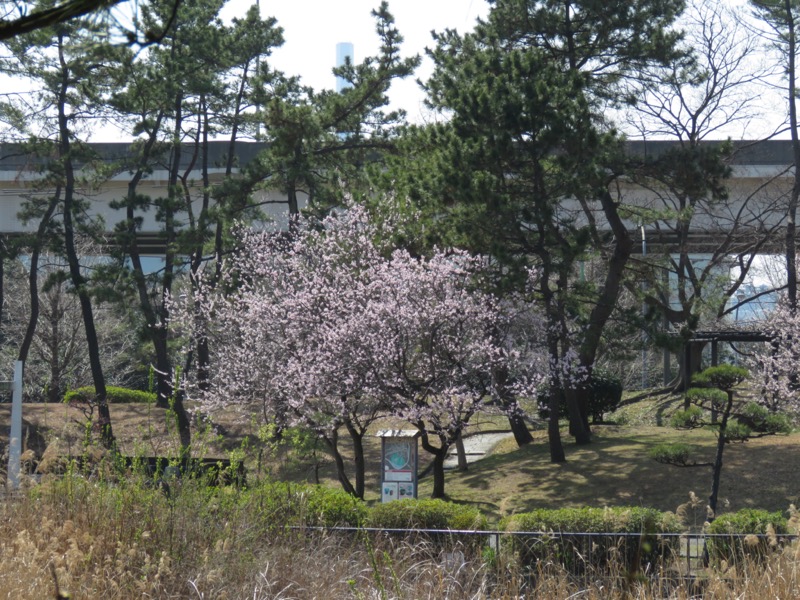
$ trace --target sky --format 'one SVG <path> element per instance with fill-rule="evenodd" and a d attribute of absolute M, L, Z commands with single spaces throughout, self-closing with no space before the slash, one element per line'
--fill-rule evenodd
<path fill-rule="evenodd" d="M 337 43 L 350 41 L 354 46 L 354 63 L 360 63 L 366 56 L 377 55 L 380 41 L 375 31 L 375 21 L 370 12 L 380 6 L 379 0 L 230 0 L 223 13 L 225 18 L 243 15 L 252 4 L 259 3 L 262 17 L 275 17 L 284 30 L 284 45 L 273 53 L 271 64 L 288 75 L 300 75 L 304 84 L 318 90 L 335 88 L 335 79 L 331 72 L 335 64 Z M 425 118 L 425 111 L 422 105 L 423 95 L 416 83 L 417 78 L 426 80 L 432 70 L 432 63 L 424 57 L 425 46 L 432 46 L 431 30 L 442 31 L 447 28 L 455 29 L 462 33 L 472 30 L 477 18 L 488 15 L 488 3 L 484 0 L 389 0 L 389 9 L 395 18 L 395 25 L 405 40 L 401 48 L 402 56 L 423 55 L 423 63 L 412 77 L 393 83 L 390 93 L 391 108 L 404 108 L 412 122 L 422 122 Z"/>

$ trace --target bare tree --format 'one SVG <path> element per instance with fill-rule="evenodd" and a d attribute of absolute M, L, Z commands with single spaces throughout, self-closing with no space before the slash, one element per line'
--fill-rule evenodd
<path fill-rule="evenodd" d="M 704 321 L 719 319 L 732 309 L 729 301 L 743 283 L 755 259 L 773 240 L 785 208 L 783 193 L 773 180 L 732 184 L 730 180 L 738 154 L 750 150 L 750 146 L 716 141 L 725 131 L 746 130 L 759 113 L 758 92 L 773 71 L 759 61 L 759 45 L 725 5 L 702 0 L 694 4 L 685 15 L 686 41 L 694 50 L 694 60 L 688 64 L 654 69 L 627 91 L 641 98 L 629 112 L 628 124 L 644 139 L 668 137 L 675 141 L 666 145 L 644 142 L 640 168 L 633 177 L 640 190 L 628 191 L 634 219 L 641 225 L 643 250 L 628 287 L 643 296 L 643 301 L 669 324 L 678 328 L 688 337 Z"/>
<path fill-rule="evenodd" d="M 91 384 L 92 380 L 79 302 L 69 281 L 66 261 L 57 255 L 44 254 L 36 261 L 36 270 L 30 258 L 11 262 L 6 272 L 7 298 L 6 310 L 8 317 L 1 329 L 4 341 L 0 354 L 9 358 L 23 356 L 24 346 L 25 371 L 26 399 L 60 402 L 68 389 Z M 110 382 L 123 385 L 130 374 L 137 341 L 129 333 L 125 320 L 106 304 L 95 308 L 99 346 L 104 368 Z M 90 243 L 80 243 L 81 263 L 84 269 L 91 269 L 100 251 Z M 28 318 L 37 315 L 32 327 Z M 37 310 L 32 309 L 31 302 L 36 302 Z M 32 286 L 36 294 L 28 293 Z"/>

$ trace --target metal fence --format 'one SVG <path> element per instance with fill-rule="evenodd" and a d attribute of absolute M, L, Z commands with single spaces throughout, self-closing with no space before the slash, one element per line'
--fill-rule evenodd
<path fill-rule="evenodd" d="M 486 560 L 488 548 L 490 557 L 502 552 L 512 557 L 522 569 L 534 570 L 552 566 L 558 567 L 575 577 L 599 577 L 635 573 L 639 576 L 684 579 L 693 579 L 710 569 L 721 569 L 745 561 L 759 561 L 799 538 L 793 534 L 737 534 L 679 533 L 551 532 L 450 530 L 446 529 L 401 529 L 334 527 L 291 527 L 296 531 L 337 533 L 350 536 L 368 536 L 376 544 L 380 539 L 405 540 L 415 544 L 423 541 L 434 555 L 445 561 Z"/>

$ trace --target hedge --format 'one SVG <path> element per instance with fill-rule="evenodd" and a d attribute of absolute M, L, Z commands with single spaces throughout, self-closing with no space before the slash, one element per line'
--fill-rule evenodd
<path fill-rule="evenodd" d="M 487 528 L 487 520 L 477 508 L 453 503 L 438 499 L 404 499 L 376 505 L 370 511 L 366 524 L 371 527 L 390 529 L 440 529 L 463 530 L 483 530 Z"/>
<path fill-rule="evenodd" d="M 725 513 L 718 516 L 710 523 L 707 530 L 709 534 L 731 534 L 731 537 L 708 537 L 707 544 L 709 558 L 714 565 L 724 560 L 730 565 L 745 558 L 759 560 L 781 546 L 781 542 L 774 534 L 784 534 L 788 532 L 787 520 L 781 513 L 755 509 L 743 509 L 733 513 Z"/>
<path fill-rule="evenodd" d="M 368 512 L 365 503 L 341 490 L 318 485 L 266 481 L 251 491 L 253 501 L 257 502 L 264 519 L 273 526 L 288 526 L 355 527 L 363 525 Z"/>
<path fill-rule="evenodd" d="M 541 509 L 508 517 L 501 522 L 501 529 L 510 532 L 535 532 L 541 534 L 534 536 L 510 536 L 509 541 L 524 566 L 532 567 L 539 563 L 553 561 L 560 563 L 573 572 L 582 572 L 589 567 L 606 570 L 621 565 L 628 571 L 664 563 L 679 547 L 679 538 L 675 536 L 662 537 L 658 534 L 679 534 L 683 529 L 678 518 L 673 514 L 642 507 L 614 507 L 610 508 L 566 508 L 553 510 Z M 637 536 L 614 536 L 620 534 L 641 534 Z M 583 532 L 590 535 L 575 535 Z"/>

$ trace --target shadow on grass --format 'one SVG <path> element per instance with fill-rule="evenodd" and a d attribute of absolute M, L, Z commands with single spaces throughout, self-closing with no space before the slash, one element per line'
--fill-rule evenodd
<path fill-rule="evenodd" d="M 703 499 L 707 495 L 711 482 L 711 468 L 685 468 L 660 464 L 649 458 L 648 451 L 655 443 L 681 441 L 692 445 L 695 461 L 712 461 L 716 439 L 712 433 L 703 431 L 679 431 L 662 428 L 645 428 L 641 431 L 596 429 L 593 444 L 582 446 L 566 443 L 567 463 L 550 464 L 547 443 L 539 439 L 530 446 L 502 454 L 496 454 L 470 466 L 468 472 L 448 474 L 447 491 L 451 498 L 501 507 L 500 514 L 566 506 L 644 506 L 673 511 L 686 500 L 691 490 Z M 796 501 L 800 488 L 800 469 L 795 468 L 800 436 L 791 436 L 786 438 L 761 439 L 750 443 L 726 447 L 721 490 L 725 511 L 754 506 L 770 510 L 785 510 L 790 502 Z"/>

